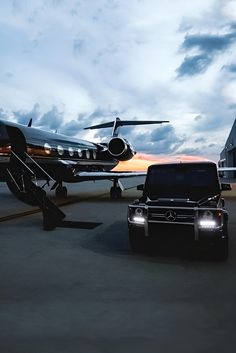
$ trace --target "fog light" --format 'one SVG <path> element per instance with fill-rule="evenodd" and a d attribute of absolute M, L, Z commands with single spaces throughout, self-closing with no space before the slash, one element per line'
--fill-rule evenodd
<path fill-rule="evenodd" d="M 145 218 L 140 216 L 134 216 L 133 219 L 134 222 L 140 224 L 144 224 L 145 222 Z"/>
<path fill-rule="evenodd" d="M 211 219 L 203 219 L 199 221 L 199 226 L 202 228 L 210 229 L 211 228 L 215 228 L 217 224 L 216 224 L 215 220 Z"/>

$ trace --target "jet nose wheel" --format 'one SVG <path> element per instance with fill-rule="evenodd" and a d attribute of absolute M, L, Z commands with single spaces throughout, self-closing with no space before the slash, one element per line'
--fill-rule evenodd
<path fill-rule="evenodd" d="M 120 187 L 113 187 L 115 186 L 111 187 L 110 192 L 110 198 L 113 199 L 121 199 L 122 197 L 122 191 Z"/>
<path fill-rule="evenodd" d="M 56 189 L 55 194 L 57 199 L 58 198 L 67 198 L 67 188 L 64 186 L 58 186 Z"/>

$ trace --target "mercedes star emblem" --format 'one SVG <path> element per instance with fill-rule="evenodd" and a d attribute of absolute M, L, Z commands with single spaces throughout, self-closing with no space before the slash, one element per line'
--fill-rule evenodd
<path fill-rule="evenodd" d="M 166 212 L 165 215 L 166 220 L 171 221 L 171 222 L 175 221 L 177 216 L 176 212 L 172 211 L 174 210 L 170 210 Z"/>

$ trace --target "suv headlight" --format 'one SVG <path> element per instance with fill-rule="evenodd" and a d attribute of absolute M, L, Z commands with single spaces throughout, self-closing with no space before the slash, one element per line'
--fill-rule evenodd
<path fill-rule="evenodd" d="M 143 224 L 145 223 L 145 219 L 144 210 L 143 208 L 138 207 L 134 209 L 131 215 L 131 220 L 136 223 L 139 224 Z"/>
<path fill-rule="evenodd" d="M 136 208 L 134 214 L 135 212 L 135 216 L 137 216 L 142 217 L 143 215 L 143 209 L 141 208 Z"/>
<path fill-rule="evenodd" d="M 222 212 L 220 211 L 213 212 L 209 210 L 207 210 L 205 211 L 200 213 L 199 215 L 199 219 L 198 224 L 199 222 L 199 227 L 203 229 L 213 229 L 221 226 L 222 214 Z"/>

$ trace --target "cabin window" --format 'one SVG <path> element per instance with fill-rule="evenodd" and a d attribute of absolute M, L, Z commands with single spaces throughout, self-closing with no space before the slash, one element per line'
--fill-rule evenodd
<path fill-rule="evenodd" d="M 47 143 L 45 143 L 44 146 L 44 150 L 47 155 L 51 154 L 51 146 Z"/>
<path fill-rule="evenodd" d="M 89 159 L 90 157 L 90 151 L 88 150 L 86 150 L 86 158 Z"/>
<path fill-rule="evenodd" d="M 82 157 L 83 154 L 81 149 L 78 149 L 78 156 L 81 157 Z"/>
<path fill-rule="evenodd" d="M 93 159 L 96 159 L 97 158 L 97 154 L 95 150 L 93 150 Z"/>
<path fill-rule="evenodd" d="M 69 155 L 72 157 L 74 155 L 74 151 L 72 147 L 69 147 L 68 152 L 69 150 Z"/>
<path fill-rule="evenodd" d="M 61 157 L 64 153 L 64 150 L 62 146 L 60 144 L 57 148 L 58 153 Z"/>

